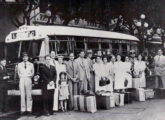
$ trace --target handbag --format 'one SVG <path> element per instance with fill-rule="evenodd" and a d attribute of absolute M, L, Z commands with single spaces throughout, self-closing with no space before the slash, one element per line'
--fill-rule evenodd
<path fill-rule="evenodd" d="M 124 84 L 125 87 L 127 87 L 128 83 L 128 81 L 129 80 L 125 79 Z"/>
<path fill-rule="evenodd" d="M 110 84 L 110 80 L 106 77 L 106 83 L 107 85 Z"/>
<path fill-rule="evenodd" d="M 103 86 L 107 85 L 106 81 L 102 76 L 101 79 L 99 82 L 99 86 Z"/>

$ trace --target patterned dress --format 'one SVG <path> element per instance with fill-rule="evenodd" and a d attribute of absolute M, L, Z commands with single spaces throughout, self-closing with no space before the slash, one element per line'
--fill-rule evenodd
<path fill-rule="evenodd" d="M 62 80 L 60 85 L 59 86 L 59 100 L 65 100 L 69 99 L 69 92 L 68 85 L 66 80 Z"/>

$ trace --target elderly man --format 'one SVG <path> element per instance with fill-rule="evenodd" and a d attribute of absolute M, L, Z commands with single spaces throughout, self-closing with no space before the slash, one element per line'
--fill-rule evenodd
<path fill-rule="evenodd" d="M 56 83 L 56 79 L 57 75 L 56 76 L 56 71 L 55 67 L 51 65 L 51 59 L 49 55 L 45 56 L 45 64 L 43 65 L 41 65 L 40 70 L 40 75 L 43 82 L 41 83 L 43 83 L 42 86 L 43 99 L 44 109 L 44 114 L 48 116 L 53 113 L 53 103 L 54 91 L 54 87 L 53 87 L 55 84 Z M 50 89 L 51 87 L 51 85 L 53 89 Z M 47 87 L 49 87 L 50 85 L 50 88 Z"/>
<path fill-rule="evenodd" d="M 28 61 L 28 55 L 27 53 L 23 53 L 23 62 L 19 63 L 18 66 L 18 74 L 20 81 L 19 80 L 19 85 L 21 96 L 21 114 L 23 115 L 27 112 L 29 114 L 31 114 L 32 110 L 32 78 L 34 74 L 34 65 Z"/>
<path fill-rule="evenodd" d="M 55 60 L 56 55 L 55 52 L 56 51 L 52 51 L 50 52 L 50 56 L 51 58 L 50 63 L 52 66 L 56 66 L 58 62 Z"/>
<path fill-rule="evenodd" d="M 157 54 L 154 58 L 154 60 L 155 70 L 154 68 L 155 72 L 156 77 L 157 75 L 156 80 L 156 88 L 160 87 L 158 80 L 160 80 L 162 83 L 162 87 L 165 88 L 165 56 L 163 56 L 163 52 L 160 48 L 158 51 L 158 56 Z"/>
<path fill-rule="evenodd" d="M 88 64 L 85 58 L 84 59 L 85 53 L 86 52 L 82 51 L 79 53 L 79 57 L 74 61 L 77 63 L 79 70 L 79 74 L 80 72 L 79 76 L 80 82 L 79 87 L 79 91 L 80 89 L 79 94 L 82 90 L 86 90 L 90 89 L 88 88 L 90 81 L 90 71 L 88 67 Z"/>
<path fill-rule="evenodd" d="M 1 94 L 0 101 L 0 112 L 6 112 L 6 108 L 4 107 L 6 107 L 6 103 L 7 99 L 6 100 L 7 96 L 7 80 L 10 78 L 7 73 L 6 66 L 6 60 L 4 59 L 3 58 L 0 62 L 0 96 Z"/>
<path fill-rule="evenodd" d="M 74 53 L 70 53 L 69 57 L 69 61 L 67 62 L 66 63 L 66 69 L 68 77 L 69 90 L 70 94 L 69 101 L 69 107 L 71 111 L 73 108 L 74 103 L 73 102 L 73 96 L 78 94 L 78 89 L 79 75 L 79 71 L 77 63 L 74 61 L 75 55 L 74 57 Z"/>

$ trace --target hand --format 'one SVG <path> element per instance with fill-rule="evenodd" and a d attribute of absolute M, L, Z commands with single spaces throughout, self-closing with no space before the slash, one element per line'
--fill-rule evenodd
<path fill-rule="evenodd" d="M 38 81 L 38 80 L 40 76 L 39 75 L 35 75 L 37 76 L 34 76 L 34 81 Z"/>
<path fill-rule="evenodd" d="M 72 78 L 72 81 L 75 82 L 76 82 L 77 78 Z"/>
<path fill-rule="evenodd" d="M 48 83 L 50 84 L 48 85 L 53 86 L 54 82 L 52 81 Z"/>

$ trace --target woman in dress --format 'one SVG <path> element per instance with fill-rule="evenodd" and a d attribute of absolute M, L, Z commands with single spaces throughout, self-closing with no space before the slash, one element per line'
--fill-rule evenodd
<path fill-rule="evenodd" d="M 115 82 L 114 89 L 118 92 L 122 92 L 120 91 L 124 92 L 125 86 L 124 87 L 125 77 L 125 72 L 123 71 L 124 69 L 124 64 L 121 60 L 121 56 L 119 55 L 117 55 L 117 60 L 114 65 L 115 80 Z"/>
<path fill-rule="evenodd" d="M 93 70 L 95 75 L 95 92 L 98 91 L 105 90 L 106 92 L 106 86 L 100 86 L 99 83 L 101 79 L 104 75 L 104 66 L 103 65 L 101 56 L 97 56 L 96 58 L 96 62 L 93 66 Z"/>
<path fill-rule="evenodd" d="M 114 55 L 112 55 L 111 58 L 111 60 L 109 64 L 110 72 L 110 76 L 113 83 L 112 82 L 113 86 L 114 87 L 115 75 L 114 69 L 115 67 L 115 63 L 116 59 Z M 114 89 L 114 88 L 113 88 L 113 89 Z"/>
<path fill-rule="evenodd" d="M 104 76 L 108 78 L 110 81 L 110 83 L 106 85 L 106 91 L 113 91 L 113 80 L 111 79 L 110 68 L 110 63 L 109 65 L 107 56 L 103 56 L 103 62 L 104 72 Z"/>
<path fill-rule="evenodd" d="M 125 78 L 127 81 L 127 83 L 125 83 L 125 87 L 128 88 L 132 88 L 132 80 L 131 69 L 131 65 L 132 65 L 130 61 L 128 55 L 127 57 L 126 55 L 124 64 L 125 72 Z"/>
<path fill-rule="evenodd" d="M 56 65 L 57 78 L 56 82 L 56 86 L 54 94 L 54 98 L 53 111 L 58 111 L 58 105 L 59 105 L 58 100 L 59 98 L 58 99 L 59 93 L 59 88 L 58 90 L 59 86 L 58 87 L 59 79 L 59 74 L 62 72 L 66 72 L 66 67 L 64 63 L 63 62 L 63 56 L 58 56 L 58 61 Z"/>
<path fill-rule="evenodd" d="M 138 66 L 140 80 L 140 86 L 141 88 L 145 88 L 146 86 L 146 81 L 145 74 L 146 64 L 143 60 L 142 62 L 142 56 L 140 53 L 138 56 L 137 66 L 138 64 L 137 68 Z"/>

